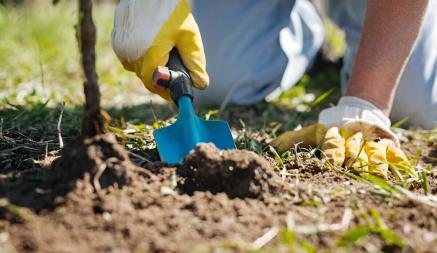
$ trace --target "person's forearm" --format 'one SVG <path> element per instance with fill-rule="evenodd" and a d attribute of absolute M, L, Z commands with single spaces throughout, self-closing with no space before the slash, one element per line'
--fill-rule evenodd
<path fill-rule="evenodd" d="M 364 26 L 356 61 L 352 71 L 346 95 L 359 97 L 373 103 L 388 115 L 391 109 L 396 88 L 400 77 L 417 38 L 427 6 L 429 0 L 369 0 L 368 3 Z"/>

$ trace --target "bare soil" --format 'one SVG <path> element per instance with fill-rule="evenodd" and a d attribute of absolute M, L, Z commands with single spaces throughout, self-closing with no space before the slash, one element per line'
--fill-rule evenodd
<path fill-rule="evenodd" d="M 220 247 L 225 252 L 238 252 L 256 249 L 261 237 L 276 228 L 280 230 L 287 227 L 298 232 L 298 236 L 319 249 L 335 252 L 338 247 L 338 239 L 348 230 L 359 225 L 369 224 L 370 210 L 378 210 L 388 228 L 397 233 L 407 244 L 403 252 L 437 252 L 437 209 L 416 201 L 400 198 L 388 198 L 371 192 L 368 185 L 339 173 L 324 169 L 319 159 L 302 156 L 297 160 L 286 163 L 283 169 L 278 169 L 272 158 L 263 158 L 252 152 L 240 150 L 220 152 L 212 145 L 201 145 L 187 157 L 181 165 L 172 167 L 156 162 L 144 168 L 137 167 L 130 162 L 126 153 L 111 137 L 106 136 L 95 139 L 88 143 L 73 144 L 50 168 L 37 168 L 27 171 L 3 176 L 0 186 L 0 242 L 0 252 L 33 252 L 211 252 Z M 366 253 L 370 243 L 376 251 L 401 252 L 401 247 L 391 245 L 374 234 L 361 243 L 345 250 Z M 352 217 L 343 228 L 323 230 L 323 224 L 336 224 L 341 222 L 348 210 L 352 210 Z M 431 156 L 436 149 L 433 143 L 421 144 L 421 149 Z M 437 176 L 430 175 L 430 186 L 433 193 L 437 191 Z M 265 247 L 281 243 L 277 235 Z M 320 231 L 302 232 L 304 227 L 315 228 Z M 414 144 L 410 143 L 407 149 L 415 150 Z"/>

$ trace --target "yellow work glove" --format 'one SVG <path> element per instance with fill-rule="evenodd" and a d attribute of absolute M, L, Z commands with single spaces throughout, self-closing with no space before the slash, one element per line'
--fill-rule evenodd
<path fill-rule="evenodd" d="M 318 146 L 322 152 L 322 157 L 335 166 L 342 166 L 356 172 L 366 172 L 387 178 L 390 166 L 401 174 L 402 178 L 417 177 L 417 174 L 405 155 L 399 147 L 399 142 L 395 134 L 391 132 L 389 127 L 390 123 L 387 117 L 373 105 L 366 101 L 353 97 L 345 97 L 340 100 L 339 106 L 322 111 L 319 117 L 319 123 L 307 127 L 296 131 L 290 131 L 283 134 L 274 140 L 271 145 L 276 148 L 278 152 L 284 152 L 298 145 L 310 146 L 314 147 Z"/>
<path fill-rule="evenodd" d="M 170 101 L 170 96 L 168 91 L 152 85 L 152 75 L 157 66 L 166 66 L 169 56 L 169 52 L 176 47 L 193 81 L 193 86 L 200 89 L 207 89 L 209 82 L 209 78 L 206 72 L 204 51 L 199 29 L 193 17 L 188 0 L 121 0 L 115 11 L 114 23 L 112 35 L 112 44 L 115 52 L 125 68 L 130 71 L 135 72 L 149 90 L 157 94 Z"/>

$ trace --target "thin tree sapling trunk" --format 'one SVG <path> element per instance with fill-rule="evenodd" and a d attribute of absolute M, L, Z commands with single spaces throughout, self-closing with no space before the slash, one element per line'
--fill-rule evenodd
<path fill-rule="evenodd" d="M 97 75 L 95 68 L 95 54 L 96 28 L 92 19 L 92 0 L 79 0 L 79 28 L 78 39 L 82 56 L 82 62 L 85 78 L 84 86 L 85 100 L 85 108 L 82 125 L 82 138 L 79 138 L 65 146 L 61 152 L 61 156 L 55 163 L 51 183 L 62 192 L 70 191 L 75 186 L 75 182 L 79 179 L 83 179 L 86 174 L 91 175 L 90 182 L 97 193 L 102 189 L 111 186 L 122 187 L 130 182 L 131 178 L 131 174 L 130 170 L 135 170 L 135 165 L 132 164 L 126 151 L 122 146 L 117 143 L 116 137 L 112 134 L 103 134 L 103 122 L 100 105 L 100 94 Z"/>
<path fill-rule="evenodd" d="M 97 73 L 96 75 L 95 61 L 96 28 L 93 21 L 92 14 L 92 9 L 93 7 L 92 0 L 79 0 L 79 41 L 82 58 L 82 64 L 85 77 L 84 87 L 85 99 L 85 108 L 82 125 L 82 137 L 92 137 L 103 132 L 103 123 L 100 104 L 100 94 Z"/>

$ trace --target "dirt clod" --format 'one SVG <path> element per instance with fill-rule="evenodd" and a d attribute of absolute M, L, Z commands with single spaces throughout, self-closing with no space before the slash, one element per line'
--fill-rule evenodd
<path fill-rule="evenodd" d="M 267 161 L 252 152 L 243 150 L 221 151 L 216 148 L 214 144 L 200 144 L 193 152 L 188 155 L 179 171 L 180 175 L 186 178 L 185 183 L 179 188 L 184 192 L 191 194 L 196 191 L 209 191 L 213 193 L 225 192 L 231 198 L 237 197 L 242 198 L 247 197 L 254 198 L 258 197 L 264 193 L 273 193 L 280 187 L 281 183 L 279 178 L 272 170 Z"/>

